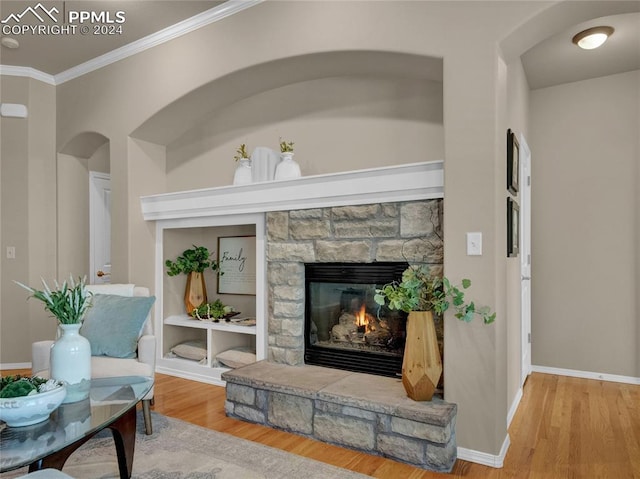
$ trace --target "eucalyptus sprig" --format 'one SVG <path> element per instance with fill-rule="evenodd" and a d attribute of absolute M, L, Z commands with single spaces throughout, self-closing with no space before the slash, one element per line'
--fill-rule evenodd
<path fill-rule="evenodd" d="M 469 323 L 475 315 L 482 317 L 484 324 L 490 324 L 495 320 L 496 314 L 491 312 L 489 306 L 477 307 L 473 301 L 466 303 L 463 290 L 468 288 L 471 284 L 471 280 L 463 279 L 460 286 L 452 284 L 449 279 L 431 275 L 427 266 L 422 265 L 418 266 L 411 266 L 404 271 L 400 282 L 396 281 L 386 284 L 382 288 L 376 289 L 374 299 L 377 304 L 382 305 L 388 304 L 389 309 L 400 310 L 408 313 L 412 311 L 432 311 L 438 314 L 442 314 L 453 306 L 455 317 Z"/>
<path fill-rule="evenodd" d="M 86 288 L 86 277 L 80 278 L 75 282 L 71 276 L 68 284 L 65 280 L 61 287 L 56 280 L 54 283 L 56 289 L 52 290 L 42 278 L 44 290 L 37 290 L 20 282 L 14 281 L 14 282 L 32 293 L 32 297 L 42 301 L 45 305 L 45 310 L 49 311 L 62 324 L 78 324 L 81 322 L 86 310 L 90 307 L 92 294 Z"/>
<path fill-rule="evenodd" d="M 238 161 L 242 159 L 248 159 L 249 155 L 246 149 L 246 144 L 241 144 L 237 150 L 236 151 L 236 155 L 235 155 L 233 160 Z"/>
<path fill-rule="evenodd" d="M 294 151 L 294 142 L 287 142 L 281 138 L 280 137 L 280 142 L 279 144 L 281 153 L 292 152 Z"/>

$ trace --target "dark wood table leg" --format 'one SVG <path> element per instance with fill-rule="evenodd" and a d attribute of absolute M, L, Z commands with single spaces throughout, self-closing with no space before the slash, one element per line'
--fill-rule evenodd
<path fill-rule="evenodd" d="M 114 422 L 106 426 L 111 430 L 114 440 L 116 448 L 119 471 L 121 479 L 131 479 L 134 454 L 136 427 L 136 407 L 134 405 L 124 414 Z M 29 472 L 33 472 L 41 469 L 50 468 L 61 470 L 69 456 L 82 445 L 100 431 L 97 431 L 92 434 L 83 438 L 51 455 L 33 463 L 29 467 Z"/>
<path fill-rule="evenodd" d="M 108 426 L 111 430 L 115 443 L 118 461 L 118 465 L 121 479 L 130 479 L 132 472 L 135 445 L 136 425 L 136 407 L 134 406 L 117 420 Z"/>

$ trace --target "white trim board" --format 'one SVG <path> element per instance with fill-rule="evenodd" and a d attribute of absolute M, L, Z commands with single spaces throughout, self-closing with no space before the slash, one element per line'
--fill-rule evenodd
<path fill-rule="evenodd" d="M 263 2 L 265 0 L 228 0 L 219 5 L 133 42 L 99 56 L 55 75 L 51 75 L 32 68 L 6 65 L 0 65 L 0 75 L 24 76 L 45 82 L 54 85 L 58 85 L 151 48 L 174 39 Z"/>
<path fill-rule="evenodd" d="M 268 181 L 243 185 L 226 186 L 140 197 L 143 218 L 147 221 L 219 216 L 339 206 L 348 206 L 388 202 L 413 201 L 444 197 L 443 172 L 443 161 L 434 161 L 320 175 L 308 176 L 288 180 Z"/>
<path fill-rule="evenodd" d="M 640 385 L 640 377 L 634 377 L 602 373 L 567 369 L 543 366 L 532 365 L 532 371 L 542 373 L 580 378 L 606 381 L 636 385 Z"/>
<path fill-rule="evenodd" d="M 4 370 L 9 371 L 7 370 L 22 369 L 29 369 L 33 368 L 31 362 L 25 362 L 23 363 L 0 363 L 0 370 Z"/>
<path fill-rule="evenodd" d="M 520 387 L 517 392 L 515 396 L 511 406 L 508 412 L 507 419 L 507 427 L 508 429 L 518 408 L 521 400 L 523 396 L 523 389 L 524 388 Z"/>
<path fill-rule="evenodd" d="M 503 442 L 499 455 L 494 455 L 461 447 L 457 447 L 457 458 L 463 460 L 495 468 L 502 468 L 506 454 L 510 445 L 510 438 L 507 433 Z"/>
<path fill-rule="evenodd" d="M 27 67 L 8 65 L 0 65 L 0 75 L 13 76 L 20 77 L 24 77 L 33 79 L 38 80 L 47 84 L 55 86 L 56 84 L 56 80 L 54 76 L 40 71 L 33 68 Z"/>

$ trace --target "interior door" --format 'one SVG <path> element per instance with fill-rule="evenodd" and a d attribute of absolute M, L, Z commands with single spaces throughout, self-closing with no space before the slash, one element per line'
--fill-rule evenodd
<path fill-rule="evenodd" d="M 521 383 L 522 385 L 531 371 L 531 254 L 531 152 L 524 136 L 521 133 L 519 138 L 520 186 L 520 242 L 519 246 L 521 267 L 521 322 L 522 340 Z"/>
<path fill-rule="evenodd" d="M 105 173 L 95 172 L 90 172 L 90 277 L 88 282 L 91 284 L 97 284 L 110 283 L 111 272 L 111 196 L 110 175 Z"/>

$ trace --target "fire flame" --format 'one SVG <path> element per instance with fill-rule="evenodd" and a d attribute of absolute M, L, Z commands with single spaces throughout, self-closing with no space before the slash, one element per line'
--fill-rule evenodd
<path fill-rule="evenodd" d="M 366 318 L 365 307 L 363 304 L 360 309 L 356 314 L 356 322 L 358 326 L 366 326 L 368 325 L 368 321 Z"/>

